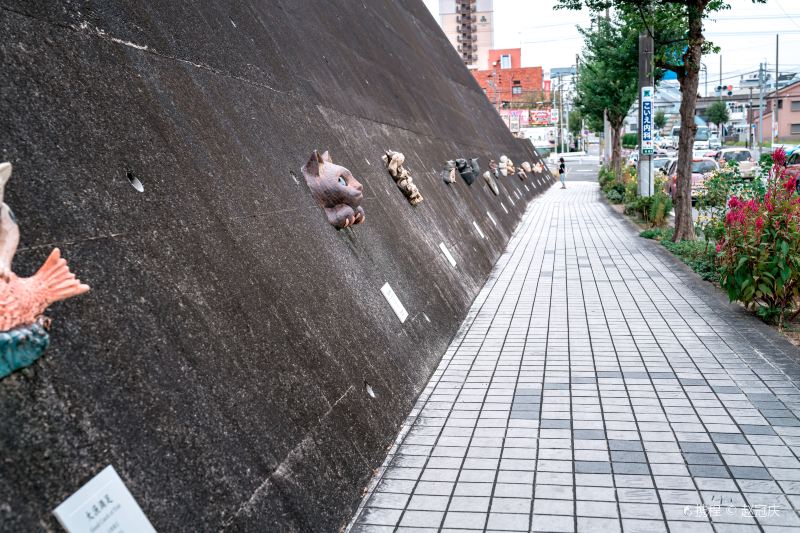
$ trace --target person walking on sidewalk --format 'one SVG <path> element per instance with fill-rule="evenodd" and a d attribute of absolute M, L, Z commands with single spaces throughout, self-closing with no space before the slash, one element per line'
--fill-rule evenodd
<path fill-rule="evenodd" d="M 561 189 L 565 189 L 566 188 L 565 183 L 565 173 L 566 175 L 565 161 L 563 157 L 559 157 L 559 164 L 558 168 L 559 176 L 561 183 L 562 184 Z"/>

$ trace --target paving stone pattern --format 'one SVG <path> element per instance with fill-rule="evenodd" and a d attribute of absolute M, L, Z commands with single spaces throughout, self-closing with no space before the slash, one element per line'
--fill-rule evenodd
<path fill-rule="evenodd" d="M 596 183 L 574 183 L 565 191 L 555 186 L 533 204 L 414 408 L 350 529 L 357 533 L 445 531 L 540 531 L 713 532 L 800 531 L 800 422 L 799 351 L 770 329 L 719 295 L 719 291 L 696 277 L 653 242 L 647 241 L 601 201 Z"/>

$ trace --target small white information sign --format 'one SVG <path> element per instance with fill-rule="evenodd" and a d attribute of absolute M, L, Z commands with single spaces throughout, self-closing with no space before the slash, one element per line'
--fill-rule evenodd
<path fill-rule="evenodd" d="M 521 199 L 521 197 L 517 191 L 514 191 L 515 196 L 519 199 Z"/>
<path fill-rule="evenodd" d="M 481 229 L 478 225 L 476 221 L 473 221 L 473 225 L 482 239 L 485 239 L 485 236 Z"/>
<path fill-rule="evenodd" d="M 497 226 L 497 223 L 490 213 L 488 211 L 486 212 L 487 216 L 494 225 Z"/>
<path fill-rule="evenodd" d="M 513 207 L 514 205 L 515 207 L 515 204 L 512 198 L 510 197 L 509 196 L 509 201 Z"/>
<path fill-rule="evenodd" d="M 64 529 L 69 533 L 157 533 L 113 467 L 109 465 L 55 509 L 53 513 Z"/>
<path fill-rule="evenodd" d="M 501 206 L 503 210 L 504 210 L 507 215 L 509 212 L 503 203 L 501 201 Z"/>
<path fill-rule="evenodd" d="M 404 323 L 409 314 L 391 287 L 388 282 L 382 286 L 381 291 L 387 301 L 401 322 Z"/>
<path fill-rule="evenodd" d="M 530 190 L 527 185 L 524 185 L 524 186 L 526 190 L 526 191 L 530 192 Z"/>
<path fill-rule="evenodd" d="M 445 245 L 443 242 L 438 245 L 440 249 L 451 265 L 452 267 L 456 267 L 457 264 L 454 258 L 449 250 Z"/>

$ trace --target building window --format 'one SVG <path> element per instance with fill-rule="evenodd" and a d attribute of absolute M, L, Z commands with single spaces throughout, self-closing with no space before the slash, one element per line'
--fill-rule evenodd
<path fill-rule="evenodd" d="M 522 87 L 520 86 L 513 86 L 512 89 L 512 94 L 517 95 L 523 94 L 522 93 Z"/>
<path fill-rule="evenodd" d="M 800 101 L 791 101 L 791 111 L 800 111 Z"/>
<path fill-rule="evenodd" d="M 501 68 L 506 69 L 511 68 L 511 55 L 509 54 L 504 54 L 502 55 L 501 56 Z"/>
<path fill-rule="evenodd" d="M 777 102 L 777 108 L 779 109 L 783 109 L 783 106 L 782 99 L 778 99 Z"/>
<path fill-rule="evenodd" d="M 790 130 L 790 134 L 793 135 L 800 135 L 800 124 L 791 124 Z"/>

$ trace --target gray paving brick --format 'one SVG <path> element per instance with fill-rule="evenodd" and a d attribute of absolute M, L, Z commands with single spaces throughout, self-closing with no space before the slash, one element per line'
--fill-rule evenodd
<path fill-rule="evenodd" d="M 643 239 L 601 201 L 596 183 L 574 183 L 565 191 L 553 189 L 535 200 L 470 310 L 466 320 L 406 420 L 402 434 L 350 529 L 358 533 L 446 531 L 584 531 L 701 532 L 800 531 L 800 389 L 800 352 L 756 319 L 725 304 L 717 289 L 693 276 L 656 243 Z M 748 509 L 773 505 L 785 512 L 781 516 L 748 516 Z"/>

